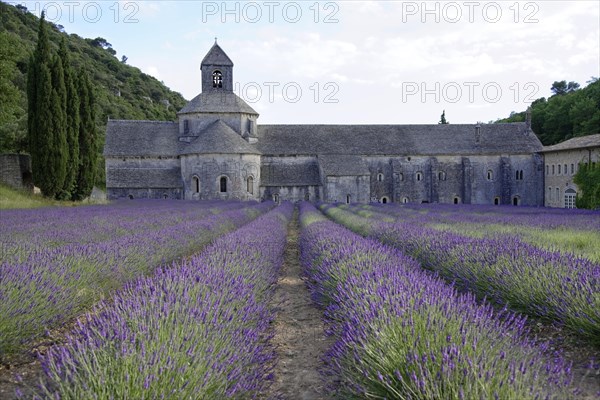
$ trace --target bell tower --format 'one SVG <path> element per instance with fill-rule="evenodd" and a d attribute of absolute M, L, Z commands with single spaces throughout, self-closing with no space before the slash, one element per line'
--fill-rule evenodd
<path fill-rule="evenodd" d="M 231 60 L 218 44 L 215 37 L 215 42 L 202 61 L 201 65 L 202 83 L 202 93 L 217 92 L 233 92 L 233 63 Z"/>

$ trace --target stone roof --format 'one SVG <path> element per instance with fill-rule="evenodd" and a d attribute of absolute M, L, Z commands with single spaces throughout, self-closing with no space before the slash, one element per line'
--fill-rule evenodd
<path fill-rule="evenodd" d="M 110 183 L 110 188 L 178 188 L 182 186 L 180 169 L 176 168 L 171 169 L 157 168 L 109 168 L 107 171 L 106 181 Z"/>
<path fill-rule="evenodd" d="M 200 133 L 198 137 L 190 143 L 181 142 L 180 147 L 179 154 L 183 155 L 190 154 L 260 154 L 260 152 L 254 147 L 247 142 L 238 134 L 220 119 L 210 124 Z"/>
<path fill-rule="evenodd" d="M 203 59 L 201 64 L 205 65 L 234 66 L 232 61 L 222 49 L 216 42 L 214 44 Z"/>
<path fill-rule="evenodd" d="M 145 121 L 109 120 L 107 124 L 107 128 L 104 151 L 104 156 L 176 156 L 178 149 L 178 126 L 177 122 Z"/>
<path fill-rule="evenodd" d="M 318 163 L 315 161 L 303 163 L 271 163 L 261 164 L 261 186 L 311 186 L 320 185 L 320 177 Z"/>
<path fill-rule="evenodd" d="M 350 155 L 319 155 L 318 160 L 325 176 L 361 176 L 370 174 L 368 167 L 360 156 Z"/>
<path fill-rule="evenodd" d="M 256 145 L 262 154 L 291 155 L 342 154 L 357 155 L 463 155 L 494 154 L 524 154 L 542 151 L 542 146 L 535 134 L 526 127 L 525 123 L 507 123 L 505 124 L 482 124 L 480 128 L 479 140 L 477 140 L 476 125 L 469 124 L 425 125 L 258 125 L 258 141 Z"/>
<path fill-rule="evenodd" d="M 211 91 L 207 92 L 203 92 L 187 103 L 177 114 L 196 113 L 243 113 L 257 115 L 259 114 L 243 100 L 234 93 L 225 91 Z"/>
<path fill-rule="evenodd" d="M 600 147 L 600 134 L 595 134 L 586 136 L 576 137 L 562 142 L 551 146 L 544 146 L 542 152 L 549 152 L 574 149 L 596 147 Z"/>

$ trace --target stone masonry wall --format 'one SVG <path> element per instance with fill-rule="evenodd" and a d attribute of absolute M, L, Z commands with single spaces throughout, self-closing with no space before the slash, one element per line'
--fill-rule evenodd
<path fill-rule="evenodd" d="M 29 155 L 21 154 L 0 154 L 0 182 L 12 187 L 20 189 L 26 189 L 33 190 L 33 185 L 31 167 L 31 159 Z"/>

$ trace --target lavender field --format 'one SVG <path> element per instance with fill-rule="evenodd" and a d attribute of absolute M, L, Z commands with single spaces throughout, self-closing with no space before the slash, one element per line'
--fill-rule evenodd
<path fill-rule="evenodd" d="M 381 208 L 367 215 L 361 212 L 365 208 L 324 206 L 324 212 L 335 220 L 364 235 L 372 237 L 411 256 L 420 262 L 423 268 L 433 271 L 460 289 L 516 311 L 563 325 L 595 346 L 600 346 L 600 264 L 591 257 L 584 257 L 558 248 L 548 250 L 522 239 L 517 235 L 504 235 L 499 237 L 483 234 L 478 237 L 437 229 L 429 226 L 439 212 L 441 220 L 449 217 L 443 206 L 432 212 L 418 213 L 426 216 L 415 217 L 413 209 L 405 213 L 412 216 L 403 219 L 401 207 L 391 206 L 389 215 Z M 580 229 L 598 246 L 594 239 L 598 232 L 595 228 L 599 222 L 599 213 L 585 212 Z M 561 216 L 565 221 L 565 226 L 569 227 L 570 215 L 565 213 L 555 215 L 550 222 L 543 221 L 543 213 L 537 210 L 537 218 L 520 220 L 523 226 L 551 224 L 556 227 Z M 507 219 L 514 219 L 509 210 L 505 210 Z M 491 218 L 502 220 L 503 214 Z M 485 225 L 479 228 L 485 231 Z"/>
<path fill-rule="evenodd" d="M 0 231 L 1 261 L 0 268 L 0 360 L 4 360 L 29 348 L 54 329 L 70 321 L 88 307 L 135 278 L 149 273 L 158 266 L 194 253 L 221 235 L 248 222 L 270 208 L 272 204 L 251 205 L 246 203 L 204 203 L 200 206 L 192 204 L 183 205 L 179 202 L 138 202 L 134 205 L 123 203 L 112 206 L 3 211 Z"/>
<path fill-rule="evenodd" d="M 600 369 L 592 354 L 600 355 L 600 267 L 592 246 L 600 229 L 600 213 L 519 208 L 375 205 L 319 205 L 282 203 L 133 201 L 100 206 L 3 211 L 0 227 L 0 398 L 3 393 L 3 375 L 21 383 L 19 372 L 5 372 L 22 357 L 33 357 L 37 379 L 16 385 L 12 398 L 66 399 L 156 399 L 286 398 L 270 391 L 274 381 L 286 380 L 299 399 L 308 392 L 300 365 L 295 371 L 281 362 L 281 349 L 272 338 L 293 336 L 295 331 L 277 332 L 279 314 L 284 309 L 300 323 L 310 324 L 293 298 L 276 301 L 283 265 L 300 264 L 298 280 L 317 316 L 325 325 L 324 332 L 313 332 L 312 340 L 331 343 L 315 354 L 326 390 L 319 398 L 460 399 L 586 399 L 600 396 Z M 590 352 L 582 368 L 554 344 L 532 334 L 530 325 L 533 320 L 558 326 Z M 289 242 L 290 232 L 300 236 L 296 244 Z M 582 235 L 575 248 L 570 236 Z M 286 346 L 286 357 L 295 350 Z M 542 243 L 545 231 L 551 238 Z"/>

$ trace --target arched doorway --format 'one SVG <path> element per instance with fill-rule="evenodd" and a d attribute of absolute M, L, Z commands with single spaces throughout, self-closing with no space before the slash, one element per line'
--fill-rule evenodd
<path fill-rule="evenodd" d="M 567 208 L 576 208 L 576 191 L 570 188 L 565 191 L 564 200 L 564 207 Z"/>

